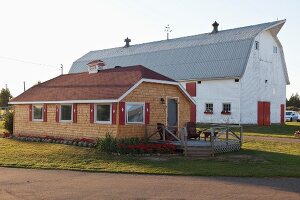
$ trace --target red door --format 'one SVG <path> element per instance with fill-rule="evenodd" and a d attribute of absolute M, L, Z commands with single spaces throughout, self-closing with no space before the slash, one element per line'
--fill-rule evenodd
<path fill-rule="evenodd" d="M 270 102 L 258 102 L 258 113 L 257 118 L 258 116 L 257 120 L 258 120 L 257 122 L 259 126 L 269 126 L 270 124 Z"/>
<path fill-rule="evenodd" d="M 257 122 L 259 126 L 263 126 L 264 124 L 263 115 L 264 117 L 264 110 L 263 112 L 264 108 L 263 110 L 264 107 L 263 102 L 258 102 L 258 109 Z"/>
<path fill-rule="evenodd" d="M 280 108 L 281 106 L 280 113 L 280 119 L 282 126 L 284 124 L 284 120 L 285 116 L 284 109 L 285 108 L 284 104 L 281 104 Z"/>
<path fill-rule="evenodd" d="M 264 102 L 264 124 L 262 125 L 269 126 L 270 124 L 270 102 Z"/>

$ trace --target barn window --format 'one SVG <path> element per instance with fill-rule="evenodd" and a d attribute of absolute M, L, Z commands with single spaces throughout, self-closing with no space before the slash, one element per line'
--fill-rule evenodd
<path fill-rule="evenodd" d="M 213 113 L 213 103 L 206 103 L 205 106 L 205 113 Z"/>
<path fill-rule="evenodd" d="M 33 121 L 42 121 L 43 119 L 43 105 L 33 105 L 33 115 L 32 117 Z"/>
<path fill-rule="evenodd" d="M 229 103 L 223 103 L 223 108 L 222 113 L 230 113 L 231 111 L 231 104 Z"/>
<path fill-rule="evenodd" d="M 255 41 L 255 49 L 258 50 L 259 48 L 259 42 L 257 41 Z"/>
<path fill-rule="evenodd" d="M 72 120 L 72 113 L 73 107 L 72 109 L 72 104 L 62 104 L 61 107 L 60 112 L 61 110 L 60 115 L 60 121 L 65 122 L 71 122 Z"/>
<path fill-rule="evenodd" d="M 127 123 L 144 123 L 144 103 L 126 103 L 126 115 Z"/>
<path fill-rule="evenodd" d="M 109 104 L 97 104 L 96 107 L 95 118 L 97 123 L 111 123 L 111 105 Z"/>
<path fill-rule="evenodd" d="M 273 53 L 277 53 L 277 47 L 275 46 L 273 46 Z"/>
<path fill-rule="evenodd" d="M 239 79 L 235 79 L 235 82 L 239 82 Z"/>

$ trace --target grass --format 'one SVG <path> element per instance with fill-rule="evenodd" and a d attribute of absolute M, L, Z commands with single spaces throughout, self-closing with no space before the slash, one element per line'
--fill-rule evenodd
<path fill-rule="evenodd" d="M 300 177 L 300 143 L 291 143 L 259 141 L 249 140 L 244 143 L 243 150 L 238 152 L 220 155 L 213 158 L 199 159 L 191 159 L 178 156 L 142 157 L 126 156 L 114 156 L 99 153 L 94 149 L 56 144 L 25 142 L 0 138 L 0 166 L 29 168 L 46 169 L 55 169 L 74 170 L 98 172 L 131 173 L 156 174 L 188 175 L 207 176 L 233 176 L 268 177 Z"/>
<path fill-rule="evenodd" d="M 3 125 L 4 121 L 0 121 L 0 137 L 2 134 L 5 130 L 4 131 Z"/>
<path fill-rule="evenodd" d="M 300 130 L 300 122 L 286 122 L 286 124 L 282 126 L 282 125 L 277 124 L 269 126 L 243 126 L 243 134 L 247 136 L 253 136 L 270 137 L 289 138 L 294 138 L 294 133 L 296 130 Z M 209 126 L 210 125 L 202 124 L 197 126 L 200 128 L 208 128 Z"/>

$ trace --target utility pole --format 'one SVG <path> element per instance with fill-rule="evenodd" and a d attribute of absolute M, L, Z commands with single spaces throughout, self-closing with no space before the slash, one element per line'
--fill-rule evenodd
<path fill-rule="evenodd" d="M 169 23 L 165 28 L 165 30 L 164 30 L 167 34 L 167 40 L 169 40 L 169 33 L 173 32 L 172 31 L 170 28 Z"/>
<path fill-rule="evenodd" d="M 61 75 L 63 75 L 63 64 L 61 64 Z"/>
<path fill-rule="evenodd" d="M 25 81 L 23 81 L 23 85 L 24 91 L 24 93 L 26 89 L 25 85 Z"/>

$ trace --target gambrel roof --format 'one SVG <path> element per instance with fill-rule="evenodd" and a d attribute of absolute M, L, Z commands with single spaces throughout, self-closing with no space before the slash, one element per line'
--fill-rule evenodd
<path fill-rule="evenodd" d="M 120 47 L 116 48 L 92 51 L 83 56 L 74 62 L 69 73 L 77 73 L 87 71 L 87 64 L 92 61 L 100 59 L 105 63 L 106 67 L 124 66 L 131 65 L 144 65 L 157 72 L 177 80 L 199 80 L 225 78 L 238 78 L 242 77 L 246 67 L 253 43 L 256 36 L 263 31 L 270 30 L 271 34 L 277 39 L 277 35 L 286 20 L 272 22 L 221 31 L 214 33 L 208 33 L 197 35 L 173 39 L 134 45 L 127 47 Z M 287 82 L 288 83 L 288 77 L 285 65 L 284 56 L 283 59 L 284 69 Z"/>

